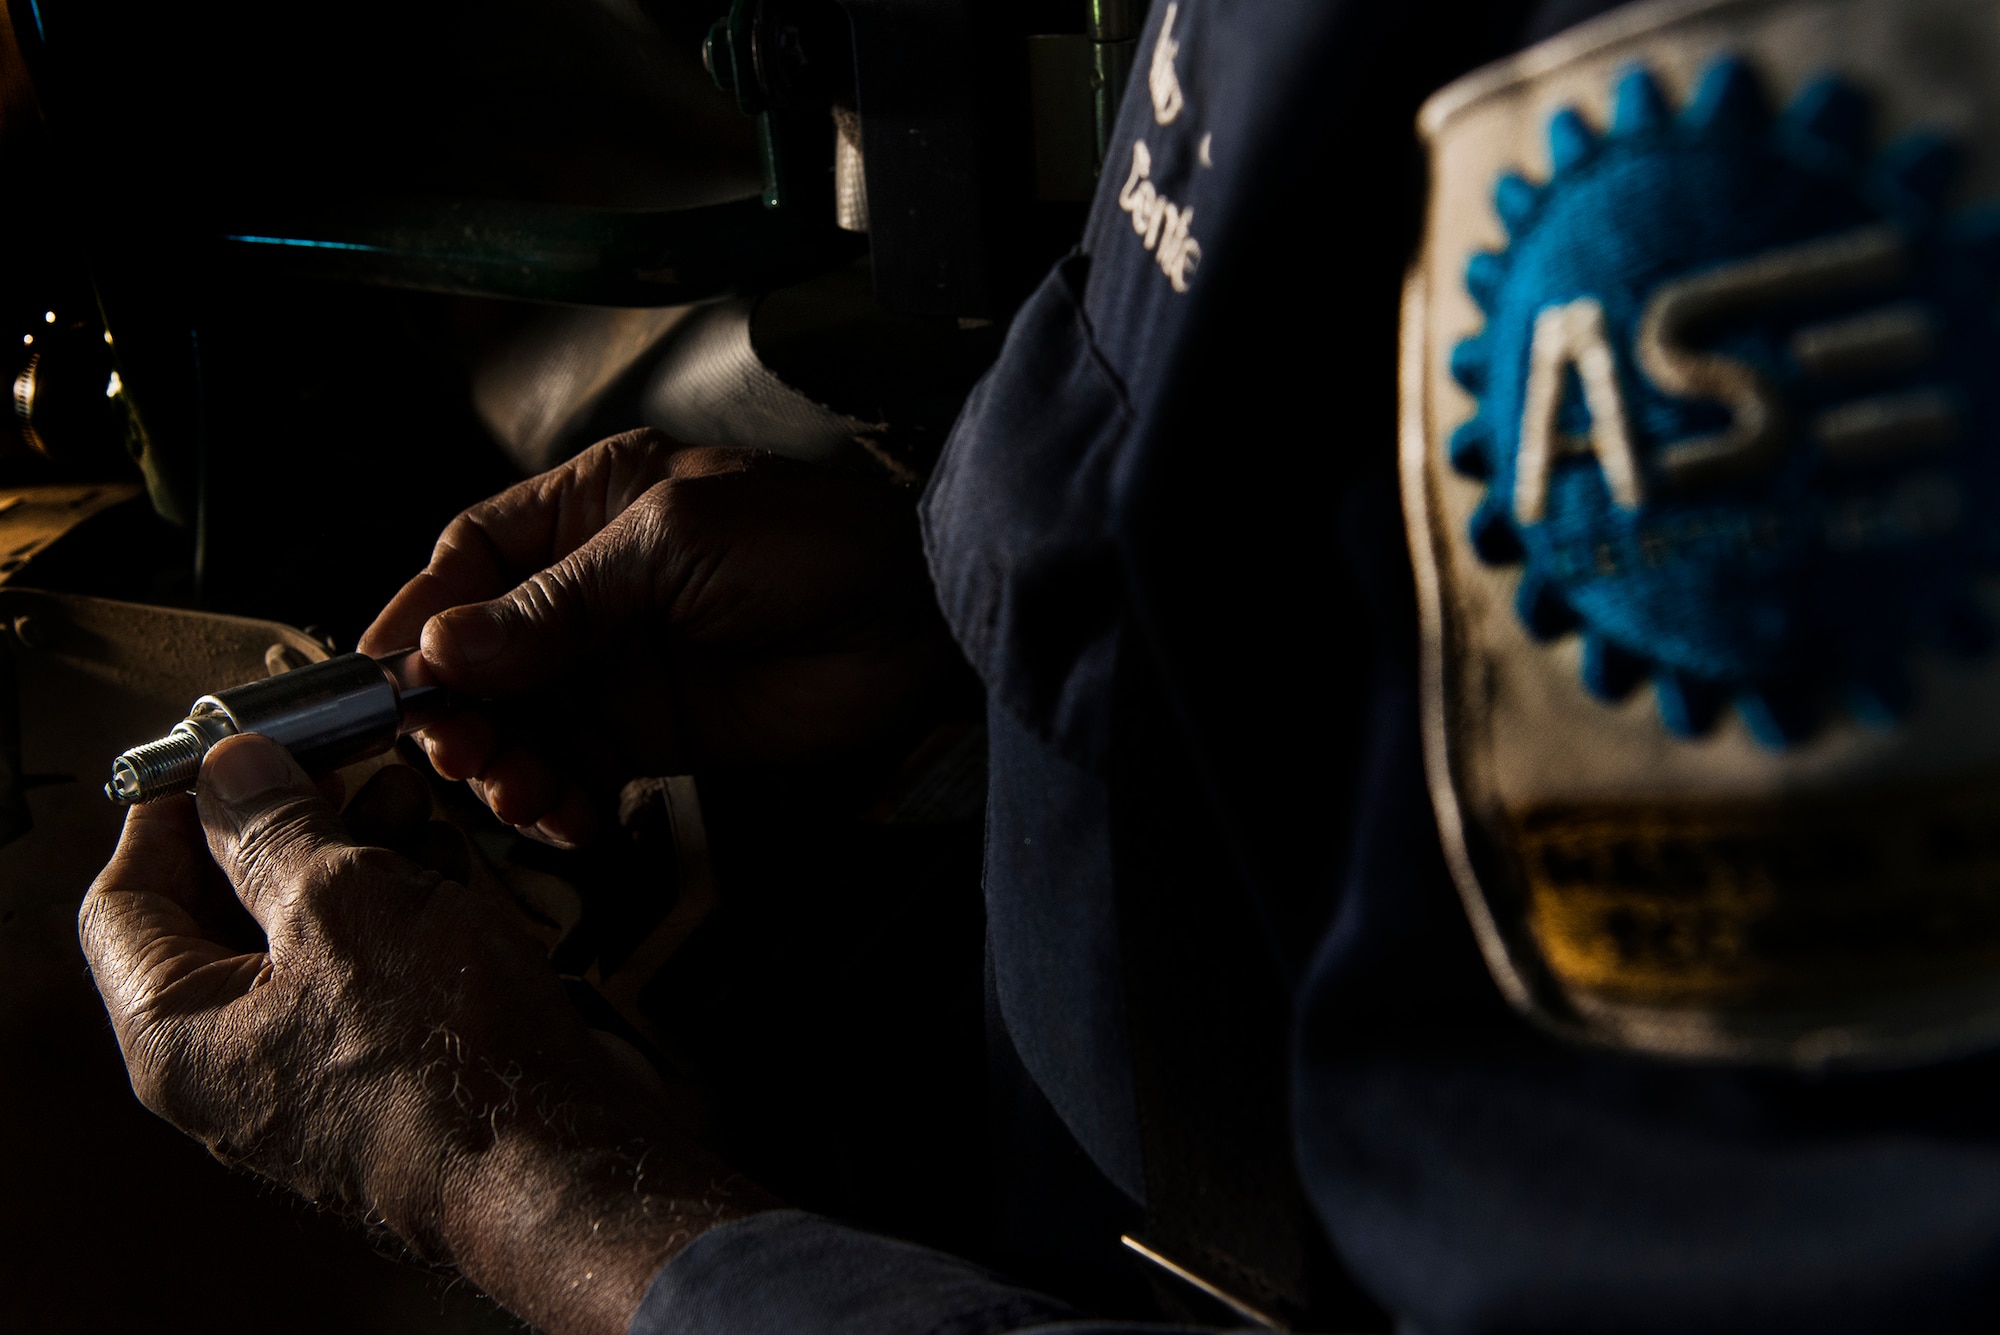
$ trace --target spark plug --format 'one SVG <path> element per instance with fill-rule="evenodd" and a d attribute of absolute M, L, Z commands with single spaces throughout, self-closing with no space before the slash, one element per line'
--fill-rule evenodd
<path fill-rule="evenodd" d="M 161 738 L 127 750 L 114 760 L 104 794 L 116 805 L 129 806 L 192 790 L 208 750 L 225 738 L 242 733 L 258 733 L 284 746 L 307 772 L 319 775 L 388 750 L 401 735 L 429 725 L 454 705 L 450 693 L 430 682 L 414 648 L 379 658 L 350 653 L 199 698 L 183 721 Z"/>

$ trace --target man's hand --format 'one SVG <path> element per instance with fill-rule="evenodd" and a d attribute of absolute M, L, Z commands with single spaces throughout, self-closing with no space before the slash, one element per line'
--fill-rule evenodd
<path fill-rule="evenodd" d="M 657 1266 L 707 1226 L 769 1206 L 769 1199 L 678 1134 L 662 1087 L 651 1085 L 580 1020 L 538 947 L 503 905 L 388 849 L 361 846 L 282 748 L 248 735 L 217 745 L 203 767 L 199 803 L 178 798 L 132 809 L 118 850 L 87 896 L 79 918 L 83 943 L 141 1101 L 231 1163 L 250 1168 L 323 1204 L 389 1227 L 423 1258 L 455 1266 L 517 1313 L 552 1332 L 622 1332 Z M 385 804 L 365 791 L 353 807 L 358 817 Z"/>
<path fill-rule="evenodd" d="M 419 642 L 435 676 L 464 695 L 498 702 L 435 725 L 423 737 L 434 767 L 447 778 L 467 780 L 502 820 L 563 844 L 584 842 L 625 779 L 698 767 L 796 769 L 854 761 L 882 747 L 904 747 L 964 670 L 937 611 L 908 498 L 877 482 L 766 455 L 680 446 L 655 431 L 619 436 L 462 514 L 443 533 L 428 567 L 397 595 L 362 639 L 362 651 L 379 654 Z"/>

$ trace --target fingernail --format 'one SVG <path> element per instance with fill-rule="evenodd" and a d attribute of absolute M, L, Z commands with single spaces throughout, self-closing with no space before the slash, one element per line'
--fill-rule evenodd
<path fill-rule="evenodd" d="M 225 744 L 212 751 L 204 767 L 200 782 L 204 791 L 227 806 L 241 805 L 272 791 L 291 788 L 295 781 L 294 771 L 287 756 L 275 743 L 261 739 Z"/>
<path fill-rule="evenodd" d="M 506 632 L 496 619 L 481 608 L 463 608 L 440 614 L 433 619 L 432 626 L 447 639 L 451 656 L 468 666 L 482 664 L 496 657 L 506 645 Z"/>
<path fill-rule="evenodd" d="M 538 822 L 532 825 L 516 827 L 517 831 L 528 837 L 546 845 L 565 851 L 576 851 L 581 845 L 552 831 L 545 822 Z"/>

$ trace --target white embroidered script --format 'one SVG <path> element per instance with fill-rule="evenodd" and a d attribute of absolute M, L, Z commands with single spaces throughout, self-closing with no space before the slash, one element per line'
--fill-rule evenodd
<path fill-rule="evenodd" d="M 1190 231 L 1194 212 L 1192 207 L 1181 208 L 1157 191 L 1150 179 L 1151 155 L 1145 142 L 1134 141 L 1131 172 L 1118 197 L 1120 207 L 1131 215 L 1133 228 L 1146 250 L 1153 252 L 1157 263 L 1175 291 L 1184 294 L 1201 257 L 1201 247 Z"/>
<path fill-rule="evenodd" d="M 1156 122 L 1163 126 L 1173 122 L 1184 106 L 1184 96 L 1174 64 L 1181 44 L 1171 36 L 1177 15 L 1178 3 L 1170 3 L 1166 8 L 1160 32 L 1153 50 L 1148 77 L 1148 84 Z"/>

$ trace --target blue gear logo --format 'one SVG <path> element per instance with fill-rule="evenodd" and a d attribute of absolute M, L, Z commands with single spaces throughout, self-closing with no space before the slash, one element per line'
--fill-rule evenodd
<path fill-rule="evenodd" d="M 1917 133 L 1873 153 L 1870 99 L 1835 76 L 1814 81 L 1774 115 L 1751 68 L 1733 57 L 1712 64 L 1678 113 L 1644 67 L 1626 71 L 1615 89 L 1611 125 L 1599 134 L 1571 107 L 1550 119 L 1551 179 L 1539 185 L 1505 174 L 1493 194 L 1509 245 L 1471 257 L 1464 281 L 1486 322 L 1451 355 L 1452 376 L 1477 400 L 1477 413 L 1451 437 L 1451 465 L 1488 486 L 1468 535 L 1484 562 L 1523 565 L 1516 609 L 1531 634 L 1544 641 L 1581 632 L 1584 685 L 1604 701 L 1622 700 L 1650 677 L 1661 723 L 1684 737 L 1705 734 L 1732 702 L 1757 740 L 1778 749 L 1808 739 L 1839 709 L 1887 726 L 1912 705 L 1911 654 L 1926 648 L 1969 658 L 1987 653 L 1995 634 L 1974 599 L 1974 580 L 2000 566 L 2000 210 L 1947 211 L 1958 156 L 1949 138 Z"/>

